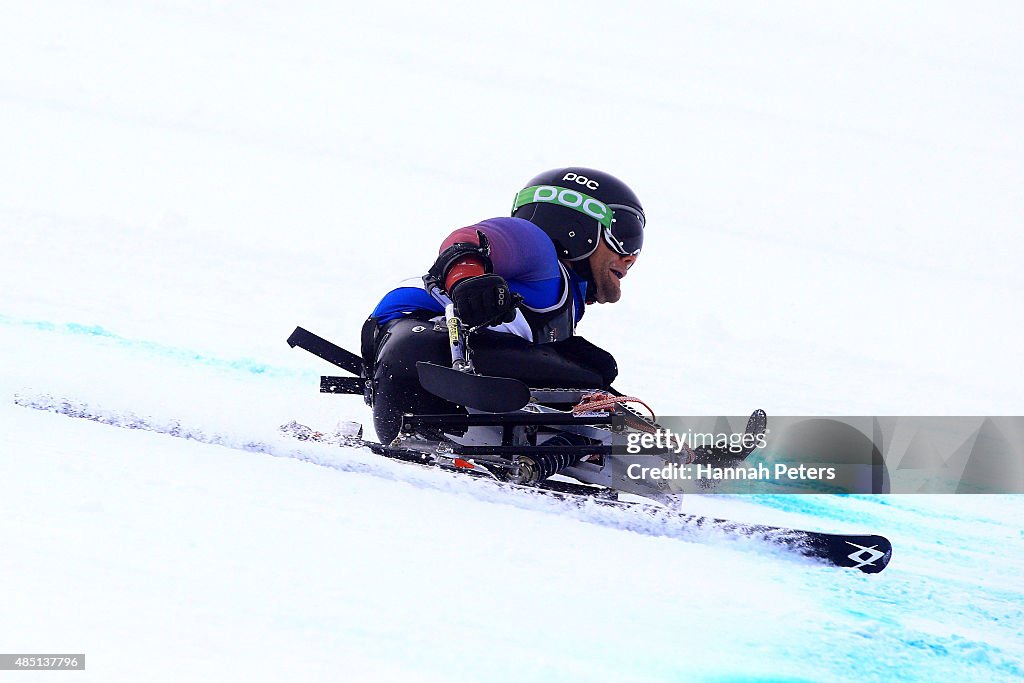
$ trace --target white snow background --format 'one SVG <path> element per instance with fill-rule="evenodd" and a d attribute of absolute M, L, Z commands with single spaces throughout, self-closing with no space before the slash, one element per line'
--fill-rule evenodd
<path fill-rule="evenodd" d="M 647 244 L 618 305 L 590 308 L 579 330 L 619 358 L 620 388 L 642 396 L 663 414 L 953 414 L 1021 414 L 1024 187 L 1024 9 L 1019 3 L 617 2 L 513 3 L 45 2 L 3 4 L 0 28 L 0 652 L 86 652 L 86 672 L 38 674 L 38 680 L 1017 680 L 1024 675 L 1024 517 L 1019 496 L 689 499 L 692 510 L 815 529 L 886 534 L 896 546 L 891 566 L 879 576 L 827 568 L 754 543 L 668 538 L 637 515 L 493 494 L 446 475 L 383 461 L 368 452 L 286 441 L 275 428 L 290 418 L 328 429 L 340 418 L 370 422 L 360 398 L 319 395 L 316 376 L 332 368 L 283 342 L 297 323 L 353 349 L 362 319 L 396 280 L 423 272 L 449 230 L 507 212 L 514 194 L 536 172 L 573 163 L 608 169 L 638 190 L 648 215 Z M 102 415 L 135 431 L 26 408 L 18 403 Z"/>

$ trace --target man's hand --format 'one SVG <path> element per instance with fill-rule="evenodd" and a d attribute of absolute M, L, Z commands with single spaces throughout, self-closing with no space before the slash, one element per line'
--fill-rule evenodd
<path fill-rule="evenodd" d="M 493 273 L 461 279 L 451 287 L 449 294 L 462 321 L 469 327 L 486 326 L 511 322 L 516 318 L 516 307 L 521 297 L 512 292 L 504 278 Z"/>

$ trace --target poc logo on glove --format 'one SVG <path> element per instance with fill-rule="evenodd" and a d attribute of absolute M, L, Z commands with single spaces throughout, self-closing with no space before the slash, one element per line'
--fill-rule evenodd
<path fill-rule="evenodd" d="M 564 181 L 573 181 L 590 189 L 598 189 L 599 185 L 598 181 L 591 180 L 584 176 L 580 176 L 575 173 L 569 172 L 564 175 L 562 179 Z"/>

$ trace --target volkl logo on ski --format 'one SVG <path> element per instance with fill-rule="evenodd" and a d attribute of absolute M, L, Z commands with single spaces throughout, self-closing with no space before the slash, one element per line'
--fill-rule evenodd
<path fill-rule="evenodd" d="M 846 543 L 853 546 L 859 550 L 847 556 L 856 563 L 852 568 L 858 569 L 864 566 L 873 566 L 874 562 L 884 557 L 885 553 L 877 551 L 874 546 L 866 547 L 847 541 Z"/>

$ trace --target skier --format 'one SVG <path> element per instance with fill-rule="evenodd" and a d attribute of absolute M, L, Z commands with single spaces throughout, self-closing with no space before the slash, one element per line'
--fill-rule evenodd
<path fill-rule="evenodd" d="M 425 276 L 405 282 L 384 296 L 364 325 L 360 346 L 368 380 L 365 398 L 372 407 L 377 436 L 386 445 L 398 434 L 403 413 L 434 414 L 458 412 L 461 408 L 423 390 L 417 378 L 416 360 L 448 365 L 451 361 L 448 334 L 442 323 L 445 306 L 452 302 L 466 327 L 477 328 L 471 339 L 475 369 L 482 374 L 517 378 L 530 386 L 607 389 L 618 373 L 614 356 L 574 333 L 587 303 L 615 303 L 621 298 L 621 281 L 639 258 L 646 216 L 636 195 L 627 185 L 608 173 L 580 166 L 550 170 L 533 178 L 516 195 L 510 217 L 492 218 L 454 231 L 441 243 L 439 254 Z"/>

